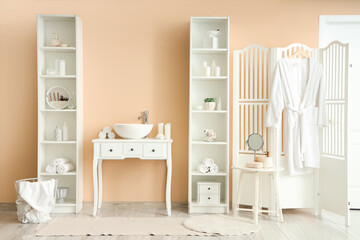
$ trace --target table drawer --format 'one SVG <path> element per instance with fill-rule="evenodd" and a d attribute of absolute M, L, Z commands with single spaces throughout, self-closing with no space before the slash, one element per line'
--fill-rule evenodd
<path fill-rule="evenodd" d="M 201 204 L 207 205 L 220 204 L 220 196 L 218 195 L 203 194 L 199 194 L 201 195 L 198 195 L 198 203 Z"/>
<path fill-rule="evenodd" d="M 166 143 L 144 143 L 144 146 L 143 157 L 156 158 L 166 158 L 167 152 Z"/>
<path fill-rule="evenodd" d="M 198 188 L 199 194 L 208 194 L 212 195 L 219 194 L 220 192 L 220 184 L 218 183 L 198 183 Z"/>
<path fill-rule="evenodd" d="M 101 146 L 101 156 L 104 157 L 114 157 L 121 156 L 123 155 L 122 144 L 116 143 L 102 143 Z"/>
<path fill-rule="evenodd" d="M 142 144 L 140 143 L 125 143 L 123 144 L 124 148 L 124 155 L 127 156 L 139 156 L 139 158 L 142 154 Z"/>

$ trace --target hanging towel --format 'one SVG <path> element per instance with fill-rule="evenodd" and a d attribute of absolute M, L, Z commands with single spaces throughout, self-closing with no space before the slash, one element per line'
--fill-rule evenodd
<path fill-rule="evenodd" d="M 72 163 L 68 162 L 70 163 L 61 164 L 57 166 L 56 170 L 58 174 L 63 174 L 70 171 L 75 170 L 75 166 Z"/>
<path fill-rule="evenodd" d="M 197 166 L 197 170 L 202 173 L 206 173 L 210 170 L 209 169 L 206 165 L 202 164 L 200 164 Z"/>
<path fill-rule="evenodd" d="M 50 165 L 47 165 L 45 171 L 50 174 L 56 174 L 56 166 L 53 166 L 52 164 L 48 164 Z"/>
<path fill-rule="evenodd" d="M 211 173 L 215 174 L 219 172 L 219 167 L 215 164 L 213 164 L 210 168 L 210 173 Z"/>
<path fill-rule="evenodd" d="M 202 160 L 202 164 L 206 165 L 205 166 L 209 168 L 214 164 L 214 160 L 208 157 L 206 157 Z"/>
<path fill-rule="evenodd" d="M 68 159 L 64 158 L 55 158 L 57 159 L 53 159 L 51 163 L 52 165 L 56 167 L 61 164 L 64 164 L 70 162 Z"/>

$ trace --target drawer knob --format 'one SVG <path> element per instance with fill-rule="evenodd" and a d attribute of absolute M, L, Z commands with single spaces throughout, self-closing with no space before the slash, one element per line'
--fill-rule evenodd
<path fill-rule="evenodd" d="M 152 149 L 152 152 L 155 152 L 155 149 Z"/>
<path fill-rule="evenodd" d="M 210 190 L 210 187 L 207 189 Z"/>
<path fill-rule="evenodd" d="M 111 152 L 113 152 L 113 149 L 108 150 Z"/>
<path fill-rule="evenodd" d="M 210 200 L 210 197 L 207 198 Z"/>
<path fill-rule="evenodd" d="M 134 151 L 134 148 L 129 149 L 132 151 Z"/>

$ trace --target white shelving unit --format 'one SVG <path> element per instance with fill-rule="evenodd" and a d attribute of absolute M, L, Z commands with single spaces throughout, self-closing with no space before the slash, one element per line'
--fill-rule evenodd
<path fill-rule="evenodd" d="M 188 197 L 189 213 L 229 213 L 229 17 L 191 17 L 190 30 L 190 72 L 189 117 L 189 176 Z M 202 205 L 197 202 L 197 182 L 214 182 L 221 183 L 220 204 L 212 205 Z M 201 162 L 204 157 L 209 157 L 215 160 L 220 169 L 219 173 L 215 174 L 204 174 L 197 171 L 197 165 Z M 218 29 L 222 32 L 219 38 L 219 48 L 215 49 L 208 48 L 204 48 L 203 42 L 207 31 Z M 221 97 L 222 105 L 222 109 L 212 111 L 198 110 L 196 106 L 203 105 L 204 99 L 208 97 Z M 202 67 L 205 60 L 210 66 L 213 59 L 218 67 L 220 66 L 221 72 L 219 77 L 212 76 L 208 77 L 202 76 Z M 203 129 L 215 129 L 217 137 L 216 142 L 207 142 L 203 141 Z"/>
<path fill-rule="evenodd" d="M 83 92 L 83 57 L 82 34 L 82 23 L 80 18 L 75 15 L 37 15 L 37 37 L 38 91 L 38 160 L 37 173 L 38 177 L 46 179 L 53 178 L 58 180 L 58 186 L 65 187 L 69 187 L 69 195 L 64 203 L 56 203 L 54 213 L 76 213 L 80 211 L 82 207 L 83 197 Z M 46 102 L 46 91 L 53 86 L 62 86 L 66 88 L 71 92 L 71 96 L 74 100 L 76 105 L 76 109 L 64 109 L 58 110 L 50 108 Z M 77 170 L 61 174 L 52 174 L 46 173 L 45 168 L 53 159 L 58 157 L 63 157 L 69 159 L 75 166 Z M 46 70 L 50 65 L 55 64 L 55 59 L 63 59 L 66 63 L 66 76 L 46 75 Z M 60 142 L 54 141 L 54 131 L 56 126 L 62 126 L 66 122 L 68 129 L 69 140 Z M 52 32 L 57 32 L 62 41 L 70 45 L 70 47 L 52 47 L 50 43 L 53 36 Z"/>

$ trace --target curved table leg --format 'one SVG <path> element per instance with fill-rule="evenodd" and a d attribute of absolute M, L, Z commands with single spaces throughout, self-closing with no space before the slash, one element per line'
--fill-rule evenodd
<path fill-rule="evenodd" d="M 94 154 L 93 163 L 93 177 L 94 193 L 94 203 L 93 212 L 93 216 L 96 216 L 98 200 L 98 192 L 97 177 L 97 173 L 98 159 L 96 158 L 96 154 Z"/>
<path fill-rule="evenodd" d="M 98 200 L 98 209 L 100 209 L 102 204 L 102 164 L 103 160 L 101 159 L 99 159 L 98 162 L 98 176 L 99 182 L 98 187 L 99 185 Z"/>
<path fill-rule="evenodd" d="M 171 147 L 171 143 L 169 143 L 168 148 L 168 157 L 166 161 L 167 167 L 167 172 L 166 189 L 166 203 L 167 215 L 170 216 L 171 216 L 171 187 L 172 169 L 172 158 Z"/>

